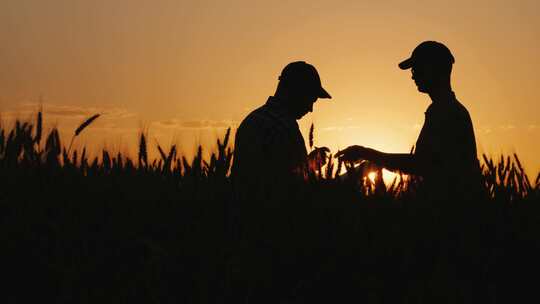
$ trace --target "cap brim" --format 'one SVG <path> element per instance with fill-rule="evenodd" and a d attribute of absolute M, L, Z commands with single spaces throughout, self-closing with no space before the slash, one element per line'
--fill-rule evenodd
<path fill-rule="evenodd" d="M 409 58 L 399 63 L 399 68 L 403 70 L 409 69 L 413 66 L 413 62 L 412 58 Z"/>
<path fill-rule="evenodd" d="M 328 92 L 323 88 L 321 86 L 320 91 L 318 97 L 321 98 L 331 99 L 332 98 Z"/>

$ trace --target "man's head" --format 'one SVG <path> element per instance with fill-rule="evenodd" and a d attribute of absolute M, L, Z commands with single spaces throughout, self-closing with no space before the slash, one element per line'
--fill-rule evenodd
<path fill-rule="evenodd" d="M 420 92 L 429 93 L 441 88 L 448 87 L 450 86 L 450 75 L 452 70 L 452 66 L 455 60 L 449 49 L 444 44 L 434 41 L 424 41 L 414 49 L 410 57 L 399 64 L 399 67 L 404 70 L 410 68 L 412 73 L 412 78 L 415 82 Z"/>
<path fill-rule="evenodd" d="M 313 103 L 315 103 L 318 98 L 331 98 L 327 91 L 322 87 L 319 75 L 315 67 L 303 61 L 297 61 L 288 64 L 283 70 L 279 77 L 279 81 L 275 96 L 280 97 L 286 100 L 286 106 L 289 108 L 296 119 L 300 119 L 304 115 L 313 110 Z"/>

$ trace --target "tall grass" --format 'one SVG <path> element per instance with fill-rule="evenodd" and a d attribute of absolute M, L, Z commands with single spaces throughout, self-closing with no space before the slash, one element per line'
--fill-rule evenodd
<path fill-rule="evenodd" d="M 85 147 L 79 161 L 77 150 L 71 152 L 72 141 L 101 114 L 96 114 L 85 120 L 75 131 L 67 150 L 61 142 L 58 130 L 54 127 L 46 137 L 45 146 L 41 147 L 43 117 L 41 111 L 37 114 L 35 135 L 31 135 L 34 128 L 33 123 L 17 121 L 11 131 L 0 126 L 0 163 L 16 166 L 23 165 L 27 168 L 57 165 L 61 168 L 67 167 L 77 170 L 85 176 L 90 168 L 93 173 L 108 174 L 113 167 L 117 172 L 124 170 L 143 172 L 150 174 L 168 174 L 180 178 L 195 176 L 202 178 L 219 177 L 224 179 L 228 178 L 234 151 L 229 145 L 231 129 L 228 129 L 223 140 L 217 139 L 217 151 L 212 153 L 207 161 L 202 158 L 202 147 L 198 148 L 195 156 L 190 163 L 185 157 L 177 154 L 176 146 L 172 144 L 167 154 L 158 142 L 155 144 L 161 158 L 148 160 L 147 134 L 140 132 L 138 159 L 137 166 L 132 159 L 119 154 L 111 158 L 109 151 L 103 149 L 101 160 L 96 156 L 89 161 Z M 314 126 L 311 125 L 309 135 L 309 147 L 316 156 L 314 165 L 310 166 L 312 181 L 323 183 L 343 181 L 345 176 L 351 179 L 358 179 L 360 185 L 366 193 L 370 194 L 383 192 L 395 197 L 408 186 L 412 179 L 397 178 L 388 186 L 381 182 L 381 169 L 367 162 L 363 162 L 359 167 L 341 163 L 334 157 L 326 147 L 318 148 L 313 145 Z M 503 156 L 496 160 L 484 154 L 482 158 L 483 162 L 481 166 L 484 187 L 492 198 L 502 197 L 510 202 L 537 195 L 540 187 L 540 172 L 532 182 L 525 172 L 517 155 Z M 370 172 L 379 172 L 374 182 L 365 176 Z M 344 164 L 348 173 L 340 176 Z"/>
<path fill-rule="evenodd" d="M 155 160 L 148 157 L 148 134 L 140 132 L 138 160 L 103 149 L 99 156 L 89 156 L 86 149 L 72 151 L 62 144 L 57 128 L 42 135 L 43 115 L 39 112 L 34 123 L 17 121 L 13 127 L 0 126 L 0 238 L 2 242 L 0 265 L 7 280 L 2 303 L 15 303 L 47 299 L 53 302 L 92 302 L 191 303 L 338 302 L 353 301 L 369 303 L 393 302 L 434 303 L 442 294 L 449 303 L 475 298 L 476 302 L 513 301 L 535 294 L 535 280 L 524 279 L 540 270 L 540 173 L 532 180 L 526 175 L 517 155 L 494 158 L 482 155 L 482 184 L 488 196 L 481 201 L 471 201 L 461 209 L 434 210 L 434 203 L 415 194 L 415 178 L 398 178 L 388 185 L 383 182 L 381 169 L 367 162 L 355 166 L 335 160 L 330 152 L 322 149 L 318 164 L 311 167 L 304 189 L 287 193 L 287 199 L 264 205 L 255 199 L 248 202 L 235 202 L 229 175 L 234 152 L 230 144 L 230 128 L 207 159 L 203 159 L 203 146 L 191 160 L 179 154 L 176 146 L 164 147 L 155 142 L 160 155 Z M 83 132 L 98 116 L 92 116 L 77 128 L 74 137 Z M 374 171 L 380 173 L 373 181 L 365 175 Z M 309 145 L 314 151 L 313 132 L 311 127 Z"/>

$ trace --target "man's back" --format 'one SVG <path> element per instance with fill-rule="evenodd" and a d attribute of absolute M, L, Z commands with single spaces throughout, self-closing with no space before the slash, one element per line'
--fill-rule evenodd
<path fill-rule="evenodd" d="M 235 145 L 235 155 L 232 170 L 233 179 L 238 187 L 251 189 L 275 183 L 303 175 L 305 168 L 307 154 L 304 140 L 299 130 L 296 120 L 288 114 L 275 97 L 270 97 L 266 104 L 251 112 L 243 121 L 236 132 Z"/>
<path fill-rule="evenodd" d="M 444 102 L 432 103 L 428 108 L 425 114 L 425 122 L 416 144 L 415 157 L 419 162 L 419 172 L 427 181 L 441 184 L 444 179 L 450 182 L 465 182 L 469 184 L 474 181 L 478 181 L 479 173 L 479 166 L 476 147 L 474 131 L 469 113 L 465 107 L 453 96 L 451 100 Z"/>

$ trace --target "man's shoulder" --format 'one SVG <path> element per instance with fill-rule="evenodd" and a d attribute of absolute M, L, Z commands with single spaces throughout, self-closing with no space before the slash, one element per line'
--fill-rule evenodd
<path fill-rule="evenodd" d="M 457 123 L 460 124 L 464 124 L 462 123 L 468 124 L 471 122 L 471 118 L 469 112 L 465 106 L 456 99 L 449 107 L 448 111 L 448 119 L 452 120 Z"/>
<path fill-rule="evenodd" d="M 456 120 L 470 119 L 470 115 L 466 107 L 457 100 L 448 103 L 440 104 L 434 105 L 436 104 L 431 104 L 426 111 L 426 115 L 434 119 L 439 120 L 453 120 L 458 119 Z"/>
<path fill-rule="evenodd" d="M 248 129 L 258 131 L 279 130 L 283 130 L 293 128 L 297 125 L 295 121 L 290 119 L 286 117 L 279 111 L 271 107 L 267 103 L 254 110 L 247 115 L 242 122 L 239 127 L 239 129 Z"/>
<path fill-rule="evenodd" d="M 469 117 L 470 116 L 469 112 L 465 106 L 460 102 L 457 100 L 456 99 L 456 104 L 455 108 L 458 114 L 460 115 Z"/>
<path fill-rule="evenodd" d="M 258 129 L 272 124 L 273 120 L 271 116 L 268 112 L 264 105 L 252 111 L 244 118 L 239 127 L 239 129 L 251 129 L 253 128 Z"/>

